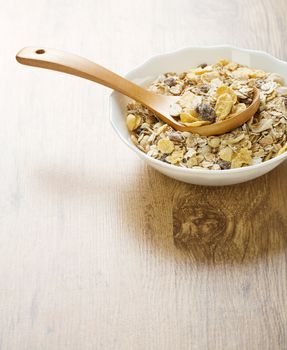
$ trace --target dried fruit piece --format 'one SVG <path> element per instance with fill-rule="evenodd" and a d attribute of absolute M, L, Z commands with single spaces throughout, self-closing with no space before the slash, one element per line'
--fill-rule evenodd
<path fill-rule="evenodd" d="M 198 65 L 197 68 L 203 68 L 207 67 L 207 63 L 202 63 Z"/>
<path fill-rule="evenodd" d="M 219 160 L 217 164 L 219 165 L 220 169 L 224 170 L 229 169 L 230 169 L 231 165 L 232 164 L 228 161 Z"/>
<path fill-rule="evenodd" d="M 233 104 L 233 100 L 231 95 L 227 93 L 224 93 L 218 97 L 215 108 L 215 113 L 219 120 L 223 120 L 230 112 L 232 108 Z"/>
<path fill-rule="evenodd" d="M 127 125 L 129 130 L 132 131 L 136 129 L 141 123 L 141 117 L 137 115 L 132 114 L 128 114 L 126 120 Z"/>
<path fill-rule="evenodd" d="M 166 79 L 165 78 L 164 83 L 170 87 L 177 85 L 176 80 L 175 78 L 171 77 L 170 77 Z"/>
<path fill-rule="evenodd" d="M 160 139 L 157 144 L 157 147 L 159 151 L 166 154 L 170 154 L 174 149 L 174 145 L 172 141 L 168 139 Z"/>
<path fill-rule="evenodd" d="M 195 110 L 202 120 L 206 120 L 212 122 L 214 122 L 216 117 L 214 109 L 208 104 L 204 103 L 202 103 L 198 105 Z"/>
<path fill-rule="evenodd" d="M 201 84 L 203 85 L 199 86 L 199 88 L 202 92 L 207 93 L 209 91 L 210 87 L 208 84 Z"/>
<path fill-rule="evenodd" d="M 169 138 L 172 142 L 179 143 L 183 141 L 183 137 L 181 133 L 179 132 L 174 131 L 169 134 Z"/>

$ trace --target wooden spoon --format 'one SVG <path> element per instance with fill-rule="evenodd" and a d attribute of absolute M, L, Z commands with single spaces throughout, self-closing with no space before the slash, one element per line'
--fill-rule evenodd
<path fill-rule="evenodd" d="M 106 86 L 115 90 L 139 102 L 144 105 L 153 112 L 161 119 L 175 129 L 181 131 L 187 131 L 207 136 L 214 135 L 219 135 L 227 132 L 242 125 L 254 115 L 259 107 L 259 92 L 255 87 L 253 101 L 247 109 L 238 115 L 224 121 L 198 127 L 193 127 L 187 126 L 175 120 L 169 113 L 171 105 L 178 101 L 179 97 L 161 95 L 157 95 L 116 74 L 97 64 L 79 56 L 53 49 L 34 47 L 26 47 L 19 51 L 16 56 L 17 61 L 26 65 L 39 67 L 62 72 L 84 78 Z"/>

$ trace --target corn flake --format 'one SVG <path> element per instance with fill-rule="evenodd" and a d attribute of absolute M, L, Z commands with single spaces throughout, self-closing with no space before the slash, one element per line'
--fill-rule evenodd
<path fill-rule="evenodd" d="M 172 141 L 168 139 L 160 139 L 157 144 L 157 147 L 159 151 L 166 154 L 170 154 L 174 149 L 174 145 Z"/>
<path fill-rule="evenodd" d="M 182 150 L 175 150 L 170 156 L 166 157 L 166 159 L 169 163 L 174 164 L 178 163 L 182 160 L 184 155 L 184 151 Z"/>
<path fill-rule="evenodd" d="M 220 95 L 222 95 L 226 93 L 230 95 L 232 99 L 234 105 L 237 101 L 237 96 L 234 91 L 231 87 L 224 85 L 222 85 L 218 87 L 216 91 L 216 95 L 217 99 Z"/>
<path fill-rule="evenodd" d="M 194 122 L 198 120 L 199 119 L 189 113 L 184 112 L 180 114 L 180 118 L 181 122 L 186 123 L 190 123 Z"/>
<path fill-rule="evenodd" d="M 233 104 L 233 100 L 231 95 L 227 93 L 223 93 L 223 94 L 219 96 L 216 103 L 215 110 L 216 115 L 218 118 L 218 120 L 223 120 L 230 112 L 232 108 Z"/>
<path fill-rule="evenodd" d="M 248 108 L 246 106 L 244 103 L 240 103 L 236 105 L 232 108 L 231 114 L 228 115 L 228 118 L 231 118 L 236 116 L 241 113 Z"/>
<path fill-rule="evenodd" d="M 208 121 L 200 121 L 202 120 L 198 121 L 200 120 L 189 123 L 186 123 L 184 124 L 190 127 L 197 127 L 210 124 L 212 123 Z"/>
<path fill-rule="evenodd" d="M 129 130 L 132 131 L 136 129 L 141 123 L 141 117 L 139 115 L 129 114 L 128 113 L 126 120 L 127 125 Z"/>
<path fill-rule="evenodd" d="M 231 148 L 230 147 L 226 147 L 222 149 L 221 149 L 219 153 L 219 156 L 222 160 L 230 162 L 232 158 L 233 152 Z"/>

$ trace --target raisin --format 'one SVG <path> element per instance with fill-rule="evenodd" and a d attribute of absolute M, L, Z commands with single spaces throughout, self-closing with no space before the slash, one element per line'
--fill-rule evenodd
<path fill-rule="evenodd" d="M 179 132 L 171 132 L 169 135 L 169 139 L 174 142 L 177 143 L 179 143 L 183 141 L 183 137 L 182 136 Z"/>
<path fill-rule="evenodd" d="M 210 87 L 209 86 L 208 84 L 204 84 L 200 86 L 200 90 L 205 93 L 207 93 L 208 92 Z"/>
<path fill-rule="evenodd" d="M 216 163 L 220 166 L 221 170 L 223 170 L 230 169 L 231 165 L 231 163 L 227 161 L 220 160 Z"/>
<path fill-rule="evenodd" d="M 216 117 L 214 109 L 208 104 L 204 103 L 201 103 L 196 107 L 196 111 L 202 120 L 213 122 L 214 122 Z"/>
<path fill-rule="evenodd" d="M 287 98 L 285 97 L 283 97 L 284 104 L 287 109 Z"/>
<path fill-rule="evenodd" d="M 164 154 L 164 156 L 163 154 L 159 160 L 164 161 L 162 162 L 168 163 L 166 159 L 168 155 L 166 154 Z"/>
<path fill-rule="evenodd" d="M 196 67 L 201 68 L 202 68 L 202 69 L 206 67 L 207 65 L 207 63 L 202 63 L 200 64 Z"/>
<path fill-rule="evenodd" d="M 166 79 L 165 78 L 164 83 L 170 87 L 177 85 L 176 80 L 174 78 L 170 77 Z"/>

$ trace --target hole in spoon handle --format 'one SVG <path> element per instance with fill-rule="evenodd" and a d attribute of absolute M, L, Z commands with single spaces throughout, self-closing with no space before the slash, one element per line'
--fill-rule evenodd
<path fill-rule="evenodd" d="M 46 51 L 43 49 L 38 49 L 34 52 L 37 54 L 44 54 Z"/>

